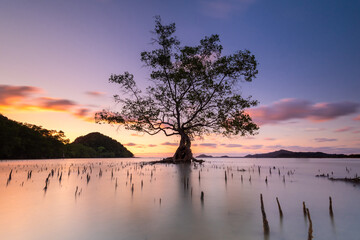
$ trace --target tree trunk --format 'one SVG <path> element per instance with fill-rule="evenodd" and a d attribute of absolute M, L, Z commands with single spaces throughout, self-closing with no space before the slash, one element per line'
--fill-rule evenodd
<path fill-rule="evenodd" d="M 193 155 L 191 149 L 191 141 L 189 137 L 189 136 L 184 133 L 182 133 L 181 136 L 180 144 L 173 157 L 174 161 L 179 162 L 191 162 L 192 158 L 193 160 Z"/>

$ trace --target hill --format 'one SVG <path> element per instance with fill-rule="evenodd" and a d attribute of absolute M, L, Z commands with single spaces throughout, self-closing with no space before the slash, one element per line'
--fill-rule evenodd
<path fill-rule="evenodd" d="M 355 155 L 335 154 L 329 154 L 321 152 L 295 152 L 284 150 L 282 150 L 284 149 L 276 151 L 267 153 L 260 154 L 246 155 L 245 158 L 340 158 L 355 157 L 359 155 Z"/>
<path fill-rule="evenodd" d="M 129 151 L 120 143 L 113 139 L 98 132 L 94 132 L 88 134 L 84 136 L 79 137 L 74 140 L 73 144 L 81 144 L 84 146 L 92 148 L 97 153 L 97 157 L 133 157 L 133 154 Z"/>
<path fill-rule="evenodd" d="M 196 157 L 198 158 L 210 158 L 214 157 L 211 155 L 201 154 Z"/>
<path fill-rule="evenodd" d="M 72 144 L 66 138 L 63 131 L 49 130 L 45 129 L 40 126 L 14 121 L 0 114 L 0 159 L 41 159 L 64 158 L 85 158 L 120 157 L 133 157 L 133 154 L 129 151 L 120 143 L 100 133 L 93 133 L 77 138 Z"/>
<path fill-rule="evenodd" d="M 29 159 L 52 158 L 59 158 L 63 156 L 65 149 L 65 145 L 68 141 L 62 131 L 48 130 L 36 125 L 26 124 L 21 123 L 11 120 L 0 114 L 0 159 Z"/>

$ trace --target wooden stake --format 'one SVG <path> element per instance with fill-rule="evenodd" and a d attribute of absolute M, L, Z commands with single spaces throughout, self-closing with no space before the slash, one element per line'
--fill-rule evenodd
<path fill-rule="evenodd" d="M 277 196 L 276 199 L 279 211 L 280 217 L 281 219 L 283 216 L 283 214 L 279 201 Z"/>
<path fill-rule="evenodd" d="M 260 194 L 261 208 L 263 222 L 264 234 L 268 235 L 270 231 L 269 225 L 267 220 L 265 211 L 264 207 L 262 194 Z"/>
<path fill-rule="evenodd" d="M 313 233 L 312 221 L 311 218 L 310 213 L 308 208 L 307 207 L 306 212 L 308 217 L 309 223 L 308 236 L 308 240 L 311 240 L 313 237 L 312 233 Z"/>
<path fill-rule="evenodd" d="M 307 214 L 306 206 L 304 200 L 303 203 L 303 211 L 305 217 Z"/>
<path fill-rule="evenodd" d="M 331 196 L 329 196 L 329 213 L 332 218 L 333 216 L 332 201 L 332 200 Z"/>

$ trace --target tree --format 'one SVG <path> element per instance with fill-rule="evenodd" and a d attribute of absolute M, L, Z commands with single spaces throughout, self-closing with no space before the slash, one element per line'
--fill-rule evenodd
<path fill-rule="evenodd" d="M 116 95 L 114 97 L 115 102 L 121 104 L 120 113 L 106 110 L 96 113 L 95 118 L 97 123 L 123 124 L 125 129 L 138 131 L 153 135 L 160 133 L 170 136 L 176 135 L 180 136 L 179 146 L 171 159 L 176 162 L 181 161 L 187 162 L 194 160 L 191 149 L 191 140 L 209 133 L 221 134 L 225 136 L 255 134 L 258 127 L 244 110 L 259 103 L 249 97 L 243 98 L 238 88 L 240 82 L 251 82 L 258 74 L 256 58 L 247 50 L 239 51 L 227 56 L 222 56 L 223 48 L 217 35 L 212 35 L 201 40 L 198 46 L 181 46 L 178 38 L 174 36 L 175 30 L 175 23 L 167 25 L 162 25 L 160 17 L 155 17 L 155 28 L 153 42 L 158 48 L 150 51 L 141 52 L 141 61 L 151 70 L 150 77 L 151 83 L 144 94 L 137 86 L 133 75 L 128 72 L 119 75 L 113 74 L 109 77 L 109 82 L 119 84 L 127 97 Z"/>

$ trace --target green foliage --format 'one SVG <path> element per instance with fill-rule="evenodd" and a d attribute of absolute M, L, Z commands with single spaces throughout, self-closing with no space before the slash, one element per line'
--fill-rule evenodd
<path fill-rule="evenodd" d="M 69 158 L 96 158 L 97 156 L 97 152 L 93 148 L 79 144 L 75 143 L 71 143 L 71 144 L 66 145 L 66 157 Z"/>
<path fill-rule="evenodd" d="M 102 134 L 97 132 L 93 132 L 88 134 L 87 135 L 76 138 L 73 144 L 80 144 L 93 150 L 95 151 L 96 157 L 108 157 L 106 158 L 115 157 L 133 157 L 133 154 L 129 151 L 120 143 L 113 139 Z"/>
<path fill-rule="evenodd" d="M 153 135 L 162 132 L 167 136 L 176 135 L 186 136 L 191 138 L 211 133 L 221 134 L 226 136 L 237 135 L 255 134 L 258 127 L 244 109 L 257 105 L 258 102 L 250 97 L 244 98 L 239 92 L 239 82 L 251 82 L 258 74 L 256 58 L 248 50 L 238 51 L 230 55 L 222 55 L 223 48 L 218 35 L 212 35 L 201 40 L 199 45 L 193 46 L 181 46 L 179 40 L 174 34 L 176 29 L 174 23 L 167 25 L 162 25 L 160 17 L 156 17 L 153 43 L 159 48 L 141 53 L 141 60 L 151 71 L 150 75 L 151 83 L 144 94 L 138 89 L 133 75 L 128 72 L 119 75 L 115 74 L 110 76 L 109 81 L 120 85 L 129 97 L 114 95 L 115 102 L 121 103 L 122 108 L 120 112 L 113 112 L 105 110 L 96 114 L 96 122 L 119 123 L 124 124 L 125 128 Z"/>
<path fill-rule="evenodd" d="M 123 157 L 133 157 L 133 154 L 127 150 L 124 146 L 114 140 L 99 133 L 91 133 L 86 136 L 78 138 L 74 143 L 69 144 L 69 140 L 65 136 L 64 132 L 60 131 L 50 130 L 45 129 L 40 126 L 29 124 L 24 124 L 11 120 L 0 114 L 0 159 L 36 159 L 67 158 L 88 158 Z"/>
<path fill-rule="evenodd" d="M 4 116 L 0 114 L 0 159 L 24 159 L 55 158 L 63 157 L 65 146 L 64 144 L 69 142 L 62 131 L 48 130 L 36 125 L 18 123 L 18 122 L 10 120 Z"/>

